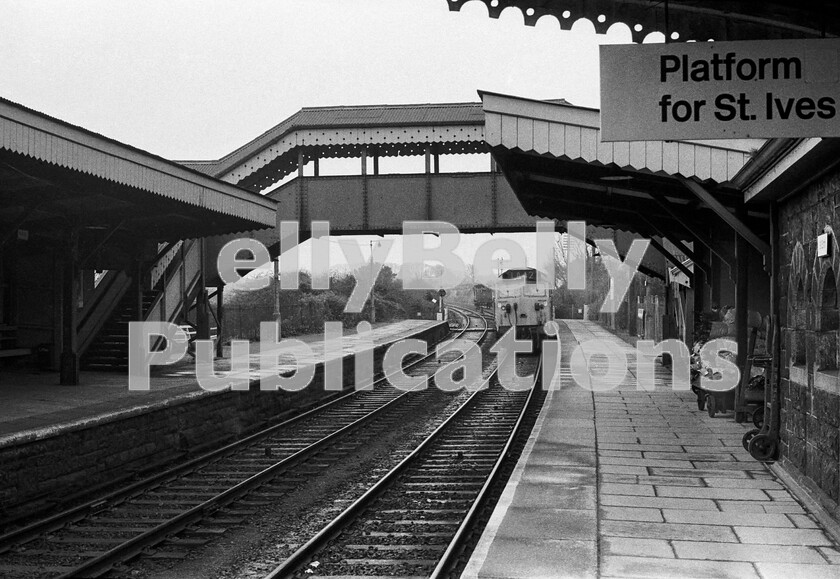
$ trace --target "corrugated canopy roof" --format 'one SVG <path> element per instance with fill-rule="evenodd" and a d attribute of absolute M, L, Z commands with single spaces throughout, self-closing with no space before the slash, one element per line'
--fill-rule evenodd
<path fill-rule="evenodd" d="M 78 220 L 93 219 L 99 210 L 98 219 L 107 219 L 107 207 L 113 206 L 112 219 L 129 219 L 148 209 L 150 220 L 155 206 L 162 219 L 180 215 L 186 235 L 191 228 L 207 235 L 229 233 L 275 225 L 275 203 L 271 200 L 136 148 L 0 98 L 0 185 L 6 210 L 17 203 L 40 204 L 41 211 L 50 202 L 65 211 L 78 210 Z M 149 231 L 148 227 L 141 227 L 138 232 Z M 167 231 L 167 237 L 177 232 Z"/>

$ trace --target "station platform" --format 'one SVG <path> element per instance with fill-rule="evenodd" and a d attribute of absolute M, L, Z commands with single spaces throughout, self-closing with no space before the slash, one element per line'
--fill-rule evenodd
<path fill-rule="evenodd" d="M 159 404 L 171 403 L 173 399 L 186 399 L 215 393 L 202 391 L 196 380 L 194 360 L 188 354 L 180 362 L 167 366 L 152 366 L 149 391 L 130 391 L 126 374 L 116 372 L 82 371 L 80 384 L 75 386 L 60 386 L 58 372 L 47 372 L 30 369 L 10 369 L 0 371 L 0 446 L 16 440 L 37 438 L 41 435 L 51 435 L 61 430 L 75 426 L 89 426 L 99 421 L 112 419 L 126 413 L 147 411 Z M 404 320 L 400 322 L 377 324 L 372 328 L 371 337 L 375 347 L 382 346 L 423 333 L 441 322 L 422 320 Z M 324 363 L 323 333 L 293 337 L 310 345 L 313 355 L 300 363 L 319 364 Z M 359 339 L 351 329 L 344 337 L 344 350 L 341 356 L 352 356 L 359 348 Z M 259 344 L 254 341 L 251 345 L 250 379 L 259 380 Z M 230 371 L 230 349 L 225 347 L 226 356 L 216 360 L 213 365 L 218 373 Z M 277 372 L 294 369 L 294 360 L 279 357 Z"/>
<path fill-rule="evenodd" d="M 671 389 L 670 369 L 655 365 L 655 390 L 636 390 L 636 349 L 596 323 L 569 319 L 561 328 L 564 368 L 554 379 L 529 441 L 461 578 L 674 578 L 840 578 L 840 550 L 835 529 L 825 528 L 770 468 L 754 460 L 742 447 L 741 438 L 748 426 L 735 423 L 731 413 L 711 417 L 697 410 L 695 394 Z M 577 343 L 595 339 L 628 359 L 628 371 L 622 383 L 612 391 L 592 392 L 573 383 L 567 366 L 571 350 Z M 595 376 L 605 374 L 596 356 L 588 370 Z"/>
<path fill-rule="evenodd" d="M 151 368 L 149 390 L 129 391 L 127 374 L 114 372 L 82 372 L 80 385 L 60 386 L 58 372 L 44 372 L 26 368 L 7 368 L 0 372 L 0 519 L 14 517 L 17 508 L 36 499 L 54 503 L 75 492 L 80 493 L 149 471 L 157 466 L 219 446 L 289 416 L 334 392 L 325 392 L 322 380 L 325 360 L 342 359 L 345 388 L 354 383 L 354 355 L 373 346 L 374 371 L 378 371 L 379 361 L 390 344 L 411 337 L 434 343 L 448 335 L 448 323 L 438 321 L 408 320 L 374 325 L 368 342 L 361 341 L 354 330 L 345 330 L 341 352 L 325 356 L 323 333 L 294 337 L 308 345 L 312 353 L 296 361 L 291 355 L 277 354 L 277 365 L 268 371 L 272 376 L 295 371 L 297 365 L 315 365 L 314 382 L 300 392 L 261 391 L 258 384 L 261 378 L 259 343 L 250 343 L 249 391 L 232 391 L 228 386 L 211 392 L 200 388 L 195 373 L 195 361 L 188 355 L 176 364 Z M 216 373 L 229 371 L 231 366 L 229 355 L 213 362 Z"/>

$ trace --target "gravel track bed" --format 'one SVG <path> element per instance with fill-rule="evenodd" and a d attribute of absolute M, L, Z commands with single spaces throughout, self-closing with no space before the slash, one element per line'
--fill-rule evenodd
<path fill-rule="evenodd" d="M 256 515 L 248 516 L 246 525 L 228 527 L 226 532 L 203 547 L 189 549 L 178 559 L 141 557 L 112 571 L 107 577 L 127 577 L 163 579 L 244 579 L 261 578 L 322 528 L 406 456 L 469 397 L 469 392 L 460 391 L 453 394 L 441 394 L 437 402 L 394 421 L 393 427 L 317 476 L 258 509 Z M 490 333 L 481 348 L 488 362 L 484 370 L 485 377 L 495 368 L 495 356 L 487 356 L 494 339 Z M 444 538 L 427 537 L 430 545 L 440 544 Z M 155 556 L 164 557 L 168 548 L 162 545 Z M 471 468 L 467 465 L 459 465 L 468 474 Z M 422 498 L 426 505 L 432 504 L 433 499 Z M 212 517 L 202 525 L 213 526 Z M 394 537 L 394 544 L 399 544 L 400 538 Z"/>

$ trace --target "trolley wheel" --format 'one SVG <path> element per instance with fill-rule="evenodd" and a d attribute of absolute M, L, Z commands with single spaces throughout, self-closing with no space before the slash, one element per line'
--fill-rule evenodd
<path fill-rule="evenodd" d="M 746 432 L 742 438 L 742 444 L 745 450 L 749 451 L 749 444 L 752 439 L 760 432 L 760 428 L 756 428 L 750 430 Z"/>
<path fill-rule="evenodd" d="M 739 423 L 744 423 L 746 420 L 746 413 L 742 411 L 738 411 L 740 412 L 735 412 L 735 422 L 741 424 Z"/>
<path fill-rule="evenodd" d="M 758 429 L 762 428 L 764 421 L 764 408 L 760 407 L 754 411 L 752 418 L 753 423 Z"/>
<path fill-rule="evenodd" d="M 706 394 L 706 403 L 708 415 L 713 418 L 715 416 L 717 409 L 717 405 L 716 400 L 713 395 Z"/>
<path fill-rule="evenodd" d="M 748 445 L 748 450 L 755 460 L 766 461 L 773 460 L 776 450 L 776 442 L 766 434 L 758 434 L 752 438 Z"/>
<path fill-rule="evenodd" d="M 698 410 L 702 411 L 705 410 L 706 406 L 705 396 L 698 395 L 697 398 L 697 404 Z"/>

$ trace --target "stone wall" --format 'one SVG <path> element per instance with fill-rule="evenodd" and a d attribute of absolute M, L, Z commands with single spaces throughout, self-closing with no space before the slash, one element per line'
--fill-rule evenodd
<path fill-rule="evenodd" d="M 94 421 L 88 426 L 57 429 L 49 435 L 0 447 L 0 519 L 17 516 L 39 504 L 66 500 L 70 497 L 139 473 L 162 468 L 163 463 L 206 451 L 288 418 L 333 392 L 325 392 L 322 387 L 323 366 L 319 364 L 312 385 L 299 392 L 262 392 L 256 382 L 248 392 L 192 392 L 154 406 Z M 431 344 L 443 339 L 448 333 L 447 323 L 441 323 L 414 336 Z M 352 388 L 355 361 L 352 355 L 344 359 L 344 383 Z M 374 352 L 375 372 L 379 372 L 387 345 L 379 345 Z"/>
<path fill-rule="evenodd" d="M 782 466 L 809 489 L 828 509 L 838 515 L 840 455 L 840 384 L 838 374 L 838 317 L 837 287 L 840 270 L 840 252 L 833 231 L 840 231 L 840 173 L 836 171 L 820 178 L 796 195 L 780 204 L 779 223 L 781 252 L 780 296 L 782 348 L 781 373 L 781 441 L 780 454 Z M 817 258 L 817 236 L 827 231 L 831 233 L 830 256 Z"/>

